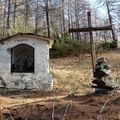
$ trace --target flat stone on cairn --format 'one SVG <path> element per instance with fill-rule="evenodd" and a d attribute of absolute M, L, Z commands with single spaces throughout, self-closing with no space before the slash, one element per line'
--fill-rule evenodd
<path fill-rule="evenodd" d="M 108 93 L 116 88 L 120 87 L 119 86 L 116 82 L 111 76 L 111 69 L 110 69 L 111 67 L 106 63 L 106 59 L 103 57 L 99 58 L 96 62 L 94 76 L 95 79 L 91 82 L 95 85 L 91 86 L 95 88 L 95 93 Z"/>

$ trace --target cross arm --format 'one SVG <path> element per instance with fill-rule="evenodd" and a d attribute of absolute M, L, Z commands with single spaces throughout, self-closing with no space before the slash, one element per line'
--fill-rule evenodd
<path fill-rule="evenodd" d="M 110 24 L 109 26 L 99 27 L 95 27 L 91 28 L 94 30 L 92 31 L 96 31 L 107 30 L 112 30 L 112 26 Z"/>
<path fill-rule="evenodd" d="M 76 32 L 88 32 L 89 30 L 89 28 L 85 27 L 87 28 L 75 28 L 69 29 L 69 33 Z"/>
<path fill-rule="evenodd" d="M 107 30 L 111 30 L 112 28 L 112 26 L 110 24 L 109 26 L 99 27 L 93 27 L 79 28 L 75 28 L 69 29 L 69 33 L 76 32 L 89 32 L 90 30 L 95 31 Z"/>

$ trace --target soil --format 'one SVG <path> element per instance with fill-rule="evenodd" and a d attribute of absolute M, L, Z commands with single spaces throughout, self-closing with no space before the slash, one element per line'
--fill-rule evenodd
<path fill-rule="evenodd" d="M 85 54 L 87 55 L 79 55 L 83 57 L 75 57 L 71 56 L 64 58 L 57 59 L 51 60 L 51 64 L 52 64 L 54 68 L 54 72 L 58 74 L 56 75 L 55 73 L 54 90 L 51 92 L 43 92 L 39 91 L 35 92 L 25 91 L 10 92 L 6 91 L 5 90 L 1 92 L 1 97 L 0 101 L 1 105 L 1 111 L 0 120 L 120 120 L 120 91 L 112 91 L 111 93 L 105 94 L 95 94 L 94 92 L 94 88 L 92 88 L 90 84 L 88 84 L 92 78 L 91 76 L 87 78 L 87 80 L 83 79 L 86 75 L 91 69 L 90 54 Z M 109 52 L 111 53 L 105 53 L 101 55 L 108 57 L 108 63 L 112 66 L 113 74 L 118 76 L 119 79 L 120 64 L 120 59 L 119 61 L 120 56 L 119 52 Z M 75 77 L 77 72 L 77 75 L 79 71 L 80 71 L 80 75 L 78 75 L 81 78 L 78 81 Z M 72 78 L 72 80 L 68 83 L 66 82 L 64 83 L 65 80 L 69 79 Z M 67 73 L 68 75 L 68 70 L 71 75 L 71 71 L 73 74 L 69 77 L 65 74 Z M 81 84 L 80 80 L 84 80 L 85 85 L 81 85 Z M 76 83 L 78 85 L 79 83 L 80 88 L 76 87 Z M 79 61 L 82 61 L 82 63 L 78 65 Z M 73 82 L 73 79 L 77 81 Z M 84 61 L 82 60 L 84 57 Z M 89 81 L 88 83 L 88 79 L 90 79 Z M 75 87 L 73 90 L 73 86 Z M 92 70 L 91 73 L 89 74 L 92 74 Z M 62 72 L 64 73 L 59 73 Z M 82 77 L 80 76 L 83 75 Z"/>
<path fill-rule="evenodd" d="M 111 93 L 107 94 L 101 94 L 97 95 L 93 93 L 90 93 L 85 95 L 81 95 L 77 94 L 72 96 L 60 96 L 54 100 L 51 95 L 49 98 L 35 102 L 28 103 L 26 104 L 15 106 L 14 105 L 10 107 L 9 106 L 1 110 L 4 118 L 4 120 L 10 120 L 11 117 L 16 120 L 48 120 L 52 120 L 52 115 L 54 116 L 54 120 L 63 120 L 64 117 L 64 120 L 119 120 L 120 118 L 120 94 L 119 92 L 115 92 L 111 97 Z M 32 98 L 33 102 L 36 98 Z M 99 115 L 100 119 L 97 119 Z M 102 111 L 102 112 L 99 111 L 103 110 Z M 20 117 L 19 118 L 19 119 L 16 118 Z M 44 95 L 46 94 L 45 92 Z"/>

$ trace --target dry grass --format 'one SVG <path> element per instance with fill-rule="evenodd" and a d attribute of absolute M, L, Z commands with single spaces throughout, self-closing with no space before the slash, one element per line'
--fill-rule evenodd
<path fill-rule="evenodd" d="M 51 61 L 51 63 L 53 66 L 53 71 L 52 69 L 54 76 L 54 88 L 61 89 L 61 88 L 68 91 L 71 89 L 75 89 L 83 87 L 83 85 L 87 85 L 87 86 L 89 85 L 91 80 L 92 80 L 92 76 L 91 72 L 92 73 L 90 61 L 90 56 L 88 55 L 84 55 L 86 56 L 81 56 L 85 58 L 84 62 L 79 55 L 79 57 L 68 57 L 59 59 L 55 59 Z"/>
<path fill-rule="evenodd" d="M 70 56 L 65 58 L 53 59 L 50 61 L 51 69 L 54 79 L 54 88 L 55 92 L 59 92 L 61 89 L 62 93 L 60 93 L 65 95 L 73 92 L 77 92 L 82 95 L 88 93 L 90 93 L 95 90 L 91 88 L 91 82 L 93 79 L 92 75 L 91 58 L 89 54 L 82 54 L 77 57 Z M 31 93 L 30 95 L 27 93 L 20 94 L 16 93 L 19 95 L 10 95 L 10 98 L 8 94 L 6 97 L 6 95 L 1 97 L 0 101 L 2 105 L 2 106 L 12 104 L 16 104 L 21 103 L 25 101 L 32 101 L 32 98 L 35 96 L 36 99 L 42 97 L 46 97 L 43 92 L 42 94 L 41 92 L 39 93 Z M 107 58 L 108 59 L 108 63 L 112 66 L 112 70 L 113 76 L 118 78 L 118 82 L 120 82 L 120 76 L 119 78 L 120 70 L 120 52 L 118 51 L 116 52 L 103 53 L 102 55 L 98 55 L 98 57 L 102 56 Z M 27 95 L 27 99 L 26 97 Z"/>
<path fill-rule="evenodd" d="M 91 58 L 89 54 L 83 54 L 77 57 L 69 56 L 70 57 L 55 59 L 51 60 L 52 67 L 52 71 L 54 76 L 54 90 L 64 88 L 64 90 L 69 91 L 77 89 L 77 91 L 82 91 L 80 92 L 86 91 L 87 93 L 89 89 L 91 92 L 91 82 L 94 78 L 92 76 Z M 119 51 L 115 52 L 112 52 L 100 54 L 96 57 L 106 57 L 108 61 L 108 64 L 110 64 L 112 68 L 112 74 L 115 79 L 120 79 L 119 77 L 120 71 L 120 62 L 119 57 L 120 59 L 120 55 Z"/>

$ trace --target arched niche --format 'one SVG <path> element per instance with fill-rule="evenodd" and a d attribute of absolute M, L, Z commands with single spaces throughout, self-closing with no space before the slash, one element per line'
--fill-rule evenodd
<path fill-rule="evenodd" d="M 34 49 L 33 47 L 26 44 L 20 44 L 16 46 L 11 49 L 11 72 L 28 73 L 33 73 L 34 71 Z"/>

